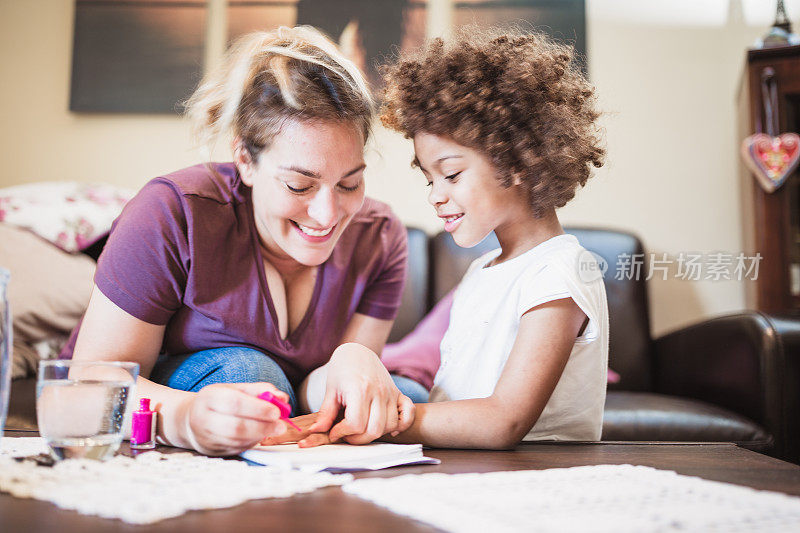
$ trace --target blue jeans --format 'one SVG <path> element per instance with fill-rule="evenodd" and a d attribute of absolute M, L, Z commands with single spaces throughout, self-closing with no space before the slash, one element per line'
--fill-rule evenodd
<path fill-rule="evenodd" d="M 176 389 L 195 392 L 210 384 L 223 383 L 236 383 L 267 382 L 289 395 L 293 416 L 299 413 L 295 392 L 284 372 L 271 356 L 251 348 L 233 346 L 233 347 L 216 348 L 179 356 L 161 356 L 150 374 L 151 381 Z M 416 403 L 427 402 L 429 392 L 420 384 L 404 376 L 392 375 L 395 384 L 402 393 L 408 396 Z"/>
<path fill-rule="evenodd" d="M 429 398 L 429 391 L 421 384 L 409 378 L 395 374 L 390 374 L 399 391 L 410 398 L 413 403 L 427 403 Z"/>

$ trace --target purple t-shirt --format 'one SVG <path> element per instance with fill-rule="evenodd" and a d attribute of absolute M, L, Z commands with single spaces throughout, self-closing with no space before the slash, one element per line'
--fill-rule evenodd
<path fill-rule="evenodd" d="M 309 372 L 328 361 L 355 312 L 381 319 L 394 319 L 399 308 L 406 271 L 407 245 L 405 228 L 386 204 L 368 198 L 340 237 L 329 259 L 319 267 L 315 288 L 305 317 L 286 339 L 281 339 L 265 275 L 253 213 L 250 188 L 242 183 L 233 164 L 211 164 L 214 172 L 204 165 L 193 166 L 150 181 L 126 206 L 114 226 L 97 266 L 94 281 L 103 294 L 127 313 L 148 323 L 166 325 L 162 352 L 168 355 L 185 354 L 216 347 L 247 346 L 272 354 L 293 384 L 298 384 Z M 70 358 L 77 331 L 61 355 Z"/>

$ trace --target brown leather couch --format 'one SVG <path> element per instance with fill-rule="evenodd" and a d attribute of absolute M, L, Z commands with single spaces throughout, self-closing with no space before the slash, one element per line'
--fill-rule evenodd
<path fill-rule="evenodd" d="M 621 375 L 621 383 L 609 385 L 603 430 L 603 440 L 735 442 L 745 447 L 796 462 L 800 460 L 800 320 L 748 312 L 711 319 L 655 339 L 651 338 L 645 280 L 614 280 L 614 267 L 609 268 L 605 276 L 610 322 L 610 367 Z M 435 303 L 456 286 L 472 259 L 498 245 L 492 236 L 473 249 L 458 248 L 446 232 L 429 238 L 422 230 L 409 228 L 410 267 L 401 310 L 389 340 L 399 340 L 413 328 Z M 567 228 L 587 249 L 599 255 L 612 267 L 620 255 L 644 253 L 641 242 L 632 234 L 601 229 Z M 35 428 L 35 379 L 13 381 L 7 428 Z M 100 242 L 85 252 L 96 259 L 104 243 Z"/>
<path fill-rule="evenodd" d="M 800 463 L 800 320 L 748 311 L 707 320 L 654 339 L 650 334 L 647 290 L 644 279 L 615 280 L 617 260 L 623 254 L 645 254 L 640 239 L 629 233 L 604 229 L 566 228 L 585 248 L 602 257 L 609 267 L 604 276 L 609 306 L 610 334 L 610 368 L 620 374 L 621 382 L 609 385 L 603 428 L 603 441 L 651 441 L 734 442 L 750 449 Z M 493 235 L 471 250 L 458 247 L 445 232 L 429 238 L 422 230 L 409 228 L 410 268 L 402 308 L 389 340 L 399 340 L 413 328 L 432 306 L 455 286 L 473 259 L 498 245 Z"/>

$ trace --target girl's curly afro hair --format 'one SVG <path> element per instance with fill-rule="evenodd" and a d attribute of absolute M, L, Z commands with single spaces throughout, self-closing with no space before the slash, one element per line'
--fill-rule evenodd
<path fill-rule="evenodd" d="M 572 48 L 554 42 L 541 33 L 496 33 L 471 31 L 447 44 L 441 39 L 435 39 L 419 51 L 383 68 L 385 88 L 381 118 L 384 125 L 412 137 L 421 132 L 448 137 L 458 143 L 484 153 L 497 169 L 498 178 L 506 188 L 517 182 L 525 190 L 534 216 L 541 217 L 551 209 L 563 206 L 574 197 L 577 186 L 585 185 L 592 167 L 602 167 L 605 154 L 599 129 L 593 88 L 574 65 Z"/>

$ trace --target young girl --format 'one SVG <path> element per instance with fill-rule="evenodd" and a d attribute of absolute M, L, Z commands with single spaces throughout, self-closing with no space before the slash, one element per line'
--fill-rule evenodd
<path fill-rule="evenodd" d="M 431 392 L 431 403 L 417 405 L 412 427 L 387 441 L 418 442 L 434 447 L 509 448 L 524 440 L 599 440 L 606 389 L 608 342 L 607 302 L 602 279 L 586 281 L 579 276 L 579 265 L 594 261 L 573 236 L 565 234 L 554 211 L 573 198 L 577 187 L 585 184 L 592 168 L 602 166 L 604 151 L 600 146 L 592 88 L 572 64 L 572 50 L 539 34 L 494 36 L 474 35 L 446 44 L 438 38 L 417 56 L 404 58 L 386 70 L 383 123 L 413 139 L 416 155 L 415 162 L 429 182 L 429 201 L 458 245 L 472 248 L 494 230 L 501 247 L 474 261 L 456 291 L 448 329 L 441 344 L 441 364 Z M 318 443 L 325 437 L 313 435 L 302 444 Z"/>

